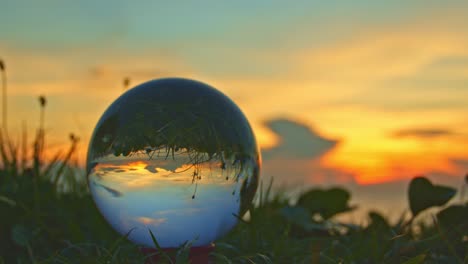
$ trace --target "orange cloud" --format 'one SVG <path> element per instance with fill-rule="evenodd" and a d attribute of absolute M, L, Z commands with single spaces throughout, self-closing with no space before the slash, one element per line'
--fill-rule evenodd
<path fill-rule="evenodd" d="M 157 218 L 143 217 L 139 217 L 135 219 L 137 220 L 137 221 L 145 225 L 150 225 L 157 226 L 162 224 L 168 221 L 167 220 L 166 218 Z"/>

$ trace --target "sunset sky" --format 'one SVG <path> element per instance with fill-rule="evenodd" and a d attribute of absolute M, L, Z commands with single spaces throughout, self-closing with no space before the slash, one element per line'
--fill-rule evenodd
<path fill-rule="evenodd" d="M 8 80 L 9 126 L 12 135 L 20 136 L 21 124 L 25 122 L 29 130 L 30 140 L 39 122 L 39 95 L 47 96 L 46 122 L 47 146 L 53 152 L 68 145 L 68 135 L 71 131 L 81 138 L 78 158 L 83 165 L 92 131 L 102 113 L 124 91 L 123 78 L 131 78 L 130 86 L 161 77 L 183 77 L 196 79 L 216 87 L 236 102 L 250 120 L 264 153 L 264 175 L 270 175 L 282 181 L 317 183 L 344 183 L 367 184 L 396 182 L 421 174 L 431 175 L 442 181 L 456 181 L 468 171 L 468 1 L 312 1 L 196 1 L 141 1 L 137 4 L 131 1 L 48 1 L 0 1 L 0 58 L 5 62 Z"/>

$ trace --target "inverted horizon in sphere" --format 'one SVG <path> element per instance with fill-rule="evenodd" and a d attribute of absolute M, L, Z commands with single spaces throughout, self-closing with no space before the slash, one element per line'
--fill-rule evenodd
<path fill-rule="evenodd" d="M 177 247 L 186 241 L 193 242 L 193 246 L 201 246 L 211 243 L 219 236 L 224 234 L 237 223 L 237 218 L 233 215 L 240 215 L 240 183 L 244 178 L 243 174 L 236 180 L 236 173 L 222 170 L 218 162 L 205 163 L 200 171 L 200 177 L 196 183 L 192 182 L 193 171 L 188 169 L 191 164 L 172 164 L 178 162 L 171 159 L 167 160 L 154 158 L 146 162 L 114 163 L 110 164 L 100 163 L 93 169 L 93 173 L 89 175 L 90 190 L 99 209 L 112 226 L 122 235 L 132 230 L 128 238 L 135 243 L 150 247 L 154 245 L 148 230 L 152 230 L 159 244 L 165 247 Z M 151 164 L 163 164 L 158 167 Z"/>
<path fill-rule="evenodd" d="M 188 241 L 197 247 L 209 244 L 226 233 L 235 226 L 238 217 L 245 213 L 255 193 L 259 178 L 260 155 L 253 132 L 247 120 L 238 107 L 227 97 L 212 87 L 197 81 L 175 78 L 149 81 L 128 91 L 118 98 L 105 112 L 97 124 L 89 147 L 87 167 L 89 187 L 97 207 L 114 229 L 124 236 L 129 232 L 128 239 L 140 245 L 154 247 L 149 230 L 155 235 L 160 246 L 166 248 L 177 247 Z"/>

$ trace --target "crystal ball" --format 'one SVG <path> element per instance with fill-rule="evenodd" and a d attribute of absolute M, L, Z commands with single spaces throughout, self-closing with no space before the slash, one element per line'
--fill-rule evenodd
<path fill-rule="evenodd" d="M 87 159 L 87 176 L 89 188 L 97 208 L 112 227 L 133 242 L 142 246 L 155 247 L 149 229 L 153 234 L 160 246 L 164 248 L 173 248 L 189 242 L 194 246 L 208 245 L 232 229 L 247 210 L 255 194 L 258 184 L 261 159 L 254 134 L 248 120 L 232 100 L 211 86 L 197 81 L 179 78 L 166 78 L 147 82 L 130 89 L 114 101 L 106 110 L 95 127 L 88 150 Z"/>

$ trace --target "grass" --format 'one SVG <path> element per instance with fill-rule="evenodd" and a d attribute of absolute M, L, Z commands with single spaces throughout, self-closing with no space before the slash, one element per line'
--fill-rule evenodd
<path fill-rule="evenodd" d="M 448 216 L 440 213 L 436 215 L 432 225 L 413 221 L 408 227 L 404 220 L 392 225 L 383 216 L 373 212 L 369 213 L 370 224 L 366 226 L 354 226 L 334 221 L 332 216 L 327 219 L 314 220 L 310 215 L 316 209 L 299 206 L 291 206 L 289 201 L 280 194 L 270 195 L 267 190 L 262 190 L 262 197 L 256 206 L 250 206 L 250 220 L 240 220 L 238 225 L 226 236 L 215 242 L 216 250 L 211 254 L 216 263 L 398 263 L 413 260 L 407 263 L 422 263 L 419 259 L 424 259 L 424 263 L 467 263 L 466 229 L 466 205 L 453 205 L 443 210 Z M 42 176 L 36 183 L 40 194 L 37 199 L 34 194 L 34 182 L 31 175 L 18 175 L 17 181 L 1 182 L 0 209 L 2 213 L 0 229 L 1 234 L 0 263 L 144 263 L 146 257 L 141 253 L 140 249 L 112 230 L 99 213 L 88 193 L 58 192 L 52 181 Z"/>
<path fill-rule="evenodd" d="M 249 218 L 239 218 L 239 223 L 229 234 L 215 242 L 216 247 L 211 257 L 215 263 L 438 263 L 468 263 L 468 204 L 466 200 L 447 206 L 457 192 L 453 188 L 435 185 L 422 176 L 412 180 L 408 189 L 408 205 L 412 217 L 402 218 L 396 223 L 390 223 L 385 217 L 375 212 L 368 212 L 369 224 L 360 226 L 335 221 L 335 216 L 353 210 L 349 205 L 351 194 L 343 188 L 311 189 L 301 194 L 297 203 L 293 204 L 283 192 L 272 194 L 271 183 L 260 185 L 255 200 L 248 208 Z M 70 134 L 70 147 L 65 153 L 60 152 L 47 162 L 43 159 L 45 137 L 43 127 L 43 118 L 46 105 L 45 97 L 40 97 L 39 102 L 41 121 L 31 148 L 25 131 L 17 142 L 8 137 L 5 126 L 0 136 L 0 263 L 143 263 L 148 260 L 137 245 L 130 243 L 125 236 L 118 235 L 101 216 L 88 192 L 84 174 L 75 168 L 72 157 L 79 141 L 76 136 Z M 189 242 L 176 251 L 169 253 L 159 251 L 161 261 L 184 263 L 188 261 L 186 252 L 190 247 Z M 440 206 L 435 214 L 421 214 L 433 206 Z M 4 63 L 0 63 L 3 74 L 5 69 Z M 157 237 L 151 234 L 157 247 Z M 461 185 L 463 193 L 467 183 Z"/>

